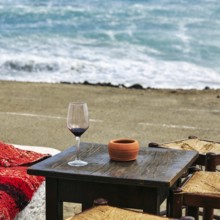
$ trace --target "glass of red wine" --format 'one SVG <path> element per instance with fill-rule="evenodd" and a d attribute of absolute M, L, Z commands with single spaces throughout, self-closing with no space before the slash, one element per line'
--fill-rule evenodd
<path fill-rule="evenodd" d="M 79 153 L 80 155 L 80 138 L 83 133 L 89 128 L 89 121 L 88 112 L 88 108 L 86 103 L 69 103 L 67 118 L 67 126 L 70 131 L 75 135 L 77 143 L 77 152 L 75 160 L 68 162 L 68 165 L 73 166 L 78 166 L 76 167 L 83 166 L 84 166 L 88 164 L 88 162 L 80 160 Z"/>

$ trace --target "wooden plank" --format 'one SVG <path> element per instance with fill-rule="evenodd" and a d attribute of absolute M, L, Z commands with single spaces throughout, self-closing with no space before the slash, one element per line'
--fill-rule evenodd
<path fill-rule="evenodd" d="M 71 202 L 82 203 L 83 207 L 88 208 L 92 206 L 95 199 L 100 198 L 104 198 L 108 200 L 108 204 L 114 206 L 125 208 L 130 208 L 143 209 L 143 207 L 146 207 L 146 211 L 159 214 L 160 210 L 159 209 L 160 205 L 165 199 L 168 195 L 168 189 L 157 188 L 151 187 L 131 186 L 123 185 L 112 184 L 100 183 L 86 182 L 66 180 L 61 180 L 59 184 L 59 191 L 60 193 L 59 200 L 64 201 Z"/>

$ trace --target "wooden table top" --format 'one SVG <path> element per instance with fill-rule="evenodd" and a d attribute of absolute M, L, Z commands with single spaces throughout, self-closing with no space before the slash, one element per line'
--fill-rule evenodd
<path fill-rule="evenodd" d="M 28 169 L 28 174 L 39 175 L 55 178 L 76 180 L 94 182 L 120 184 L 141 186 L 160 187 L 170 187 L 177 181 L 188 167 L 195 161 L 198 156 L 198 153 L 194 151 L 185 151 L 144 147 L 140 148 L 137 160 L 128 162 L 118 162 L 110 160 L 107 145 L 91 143 L 81 143 L 80 154 L 81 159 L 87 161 L 89 165 L 82 167 L 72 167 L 67 164 L 68 161 L 73 160 L 76 154 L 76 147 L 71 147 L 64 151 L 52 157 L 38 163 L 32 166 Z"/>

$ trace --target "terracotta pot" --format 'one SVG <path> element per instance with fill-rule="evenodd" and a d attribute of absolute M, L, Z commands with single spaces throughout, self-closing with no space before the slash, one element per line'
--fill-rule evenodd
<path fill-rule="evenodd" d="M 139 152 L 139 144 L 137 140 L 130 139 L 126 139 L 119 139 L 111 140 L 108 145 L 108 149 L 110 157 L 112 160 L 121 161 L 129 161 L 136 160 L 138 152 Z"/>

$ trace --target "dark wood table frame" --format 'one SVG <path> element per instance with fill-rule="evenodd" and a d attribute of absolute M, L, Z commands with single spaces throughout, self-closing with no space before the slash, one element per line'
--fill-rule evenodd
<path fill-rule="evenodd" d="M 46 220 L 54 220 L 63 219 L 63 201 L 70 202 L 81 203 L 83 210 L 92 206 L 94 199 L 100 198 L 104 198 L 108 200 L 108 204 L 113 206 L 142 209 L 145 212 L 159 214 L 161 204 L 168 196 L 170 189 L 185 172 L 190 165 L 196 160 L 198 153 L 191 151 L 183 151 L 155 148 L 142 147 L 139 152 L 137 160 L 129 162 L 118 162 L 109 160 L 107 145 L 88 143 L 82 143 L 81 148 L 81 158 L 89 163 L 86 167 L 71 167 L 66 163 L 75 157 L 76 153 L 76 148 L 72 147 L 50 158 L 31 166 L 28 170 L 28 174 L 46 176 Z"/>

